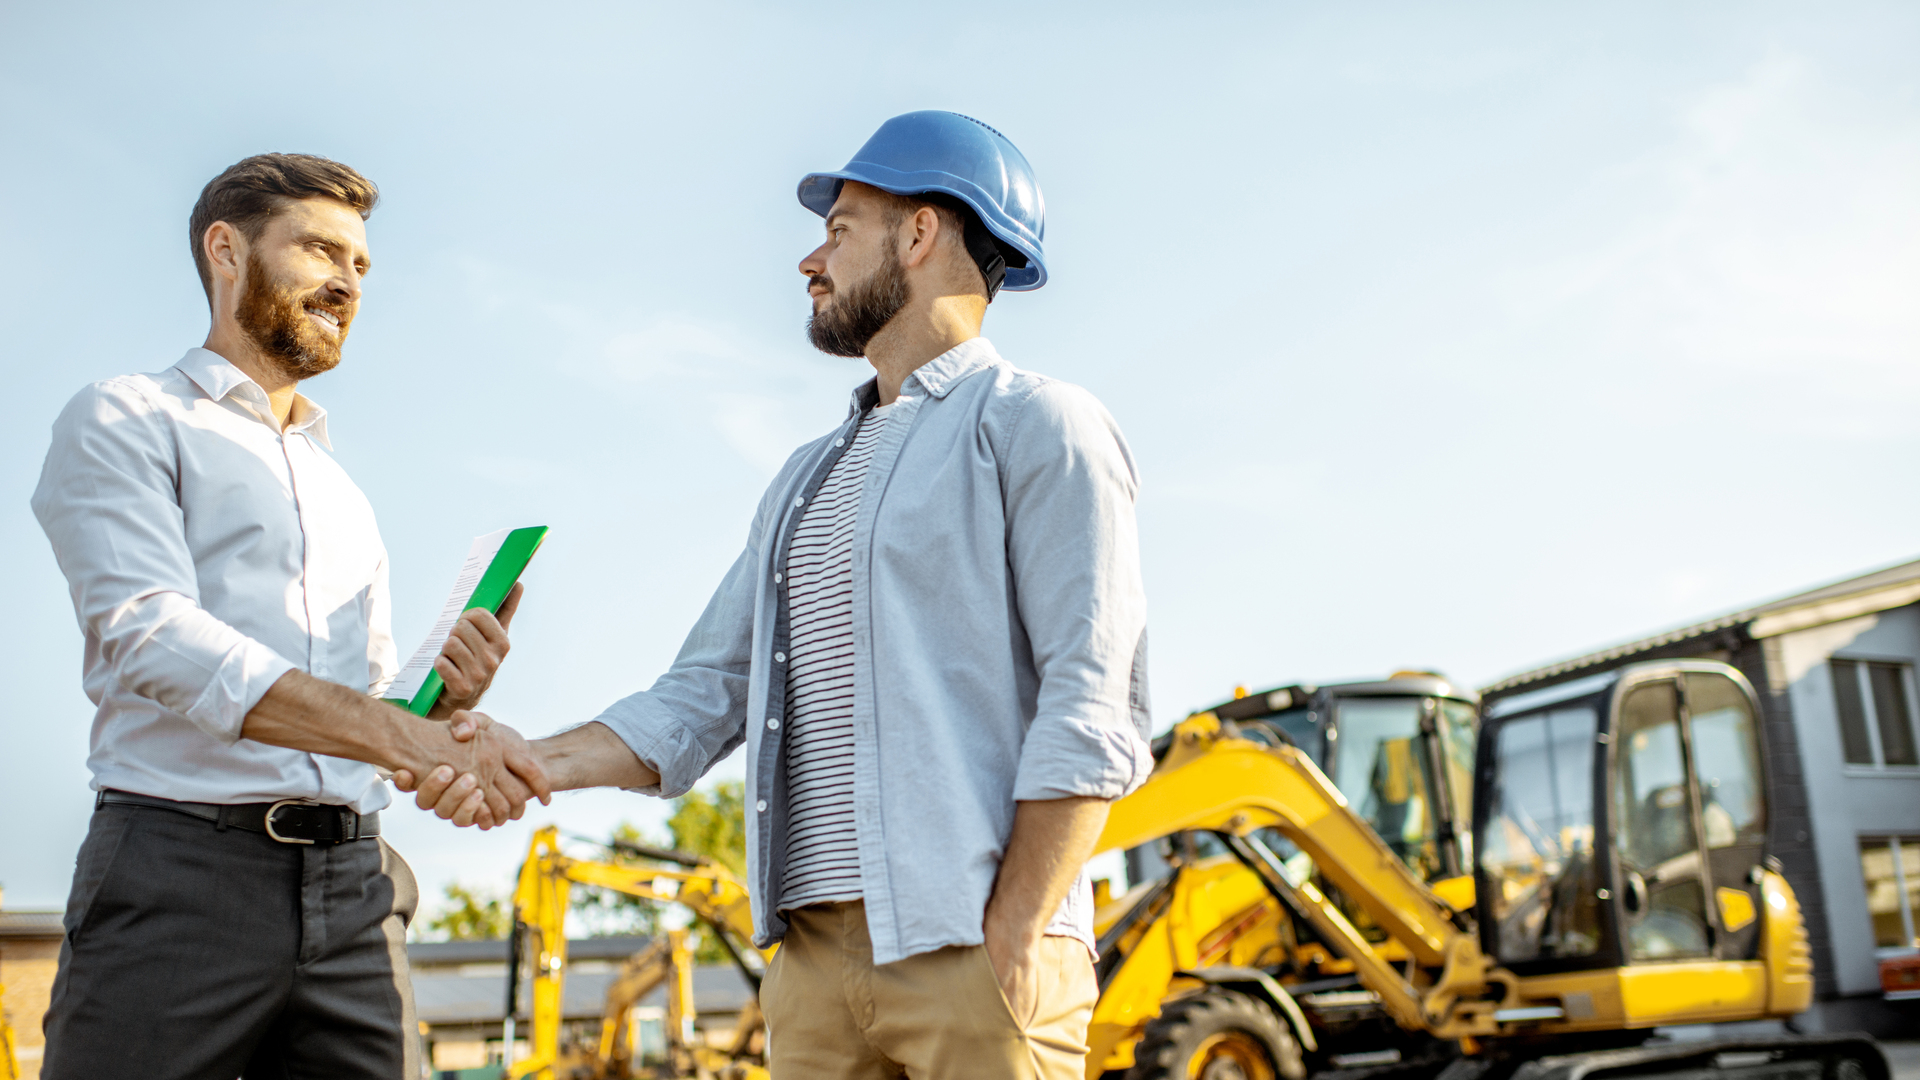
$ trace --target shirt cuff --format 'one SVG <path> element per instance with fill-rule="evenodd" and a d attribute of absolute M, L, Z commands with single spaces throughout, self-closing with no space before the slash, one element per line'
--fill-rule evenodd
<path fill-rule="evenodd" d="M 593 719 L 609 728 L 621 739 L 640 762 L 655 770 L 661 779 L 657 784 L 625 789 L 640 794 L 672 799 L 687 793 L 700 778 L 699 757 L 691 733 L 674 718 L 653 713 L 646 707 L 647 696 L 644 692 L 614 703 Z"/>
<path fill-rule="evenodd" d="M 230 745 L 239 740 L 246 715 L 256 706 L 276 681 L 298 667 L 269 647 L 251 639 L 242 638 L 224 656 L 200 696 L 182 712 L 189 720 L 223 744 Z"/>
<path fill-rule="evenodd" d="M 1014 787 L 1015 801 L 1039 801 L 1075 797 L 1118 799 L 1140 786 L 1152 771 L 1151 747 L 1128 726 L 1125 730 L 1079 718 L 1041 717 L 1031 726 L 1022 749 Z"/>

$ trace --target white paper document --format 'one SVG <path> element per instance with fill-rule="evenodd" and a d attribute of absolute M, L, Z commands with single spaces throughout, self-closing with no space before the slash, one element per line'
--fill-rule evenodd
<path fill-rule="evenodd" d="M 429 634 L 384 693 L 383 698 L 411 701 L 418 693 L 462 613 L 467 609 L 470 598 L 494 558 L 512 530 L 504 529 L 475 538 L 437 620 Z"/>

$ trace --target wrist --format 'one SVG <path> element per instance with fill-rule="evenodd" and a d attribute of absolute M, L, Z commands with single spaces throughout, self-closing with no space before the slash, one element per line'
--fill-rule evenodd
<path fill-rule="evenodd" d="M 426 719 L 436 721 L 450 720 L 455 712 L 476 710 L 483 695 L 477 694 L 469 699 L 456 699 L 443 692 L 440 697 L 426 715 Z"/>
<path fill-rule="evenodd" d="M 1043 935 L 1044 921 L 1017 915 L 1009 912 L 1003 907 L 990 903 L 986 912 L 984 927 L 986 934 L 1007 946 L 1022 950 L 1031 950 L 1037 947 Z"/>
<path fill-rule="evenodd" d="M 539 739 L 527 741 L 528 751 L 543 771 L 551 788 L 555 791 L 575 789 L 589 785 L 581 782 L 579 757 L 569 752 L 558 735 Z"/>
<path fill-rule="evenodd" d="M 654 768 L 641 760 L 613 730 L 600 722 L 594 721 L 542 739 L 530 741 L 528 745 L 555 791 L 599 787 L 646 788 L 660 783 L 660 777 Z"/>
<path fill-rule="evenodd" d="M 380 724 L 372 751 L 382 759 L 374 763 L 393 770 L 406 769 L 421 777 L 440 762 L 428 750 L 431 731 L 428 727 L 436 722 L 388 705 L 387 723 Z M 444 728 L 444 721 L 437 725 Z"/>

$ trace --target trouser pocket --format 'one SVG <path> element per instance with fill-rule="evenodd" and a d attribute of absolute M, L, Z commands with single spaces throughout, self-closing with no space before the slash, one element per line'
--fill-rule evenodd
<path fill-rule="evenodd" d="M 77 945 L 87 928 L 97 920 L 95 916 L 104 895 L 110 896 L 113 870 L 141 816 L 133 810 L 108 808 L 96 811 L 89 823 L 88 832 L 76 857 L 76 869 L 63 921 L 69 945 Z"/>
<path fill-rule="evenodd" d="M 1031 1026 L 1042 1002 L 1047 965 L 1044 951 L 1038 956 L 1032 974 L 1033 984 L 1032 1005 L 1022 1017 L 1014 1008 L 993 965 L 991 954 L 985 945 L 968 947 L 975 953 L 975 966 L 986 985 L 978 992 L 991 996 L 1000 1003 L 1001 1008 L 1017 1029 L 1024 1032 Z"/>

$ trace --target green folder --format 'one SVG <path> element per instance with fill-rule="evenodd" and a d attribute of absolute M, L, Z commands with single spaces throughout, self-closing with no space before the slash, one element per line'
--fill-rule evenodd
<path fill-rule="evenodd" d="M 432 667 L 462 612 L 480 607 L 496 614 L 546 536 L 549 528 L 541 526 L 499 531 L 476 538 L 452 590 L 432 631 L 391 683 L 383 700 L 424 717 L 435 705 L 444 689 L 443 679 Z"/>

